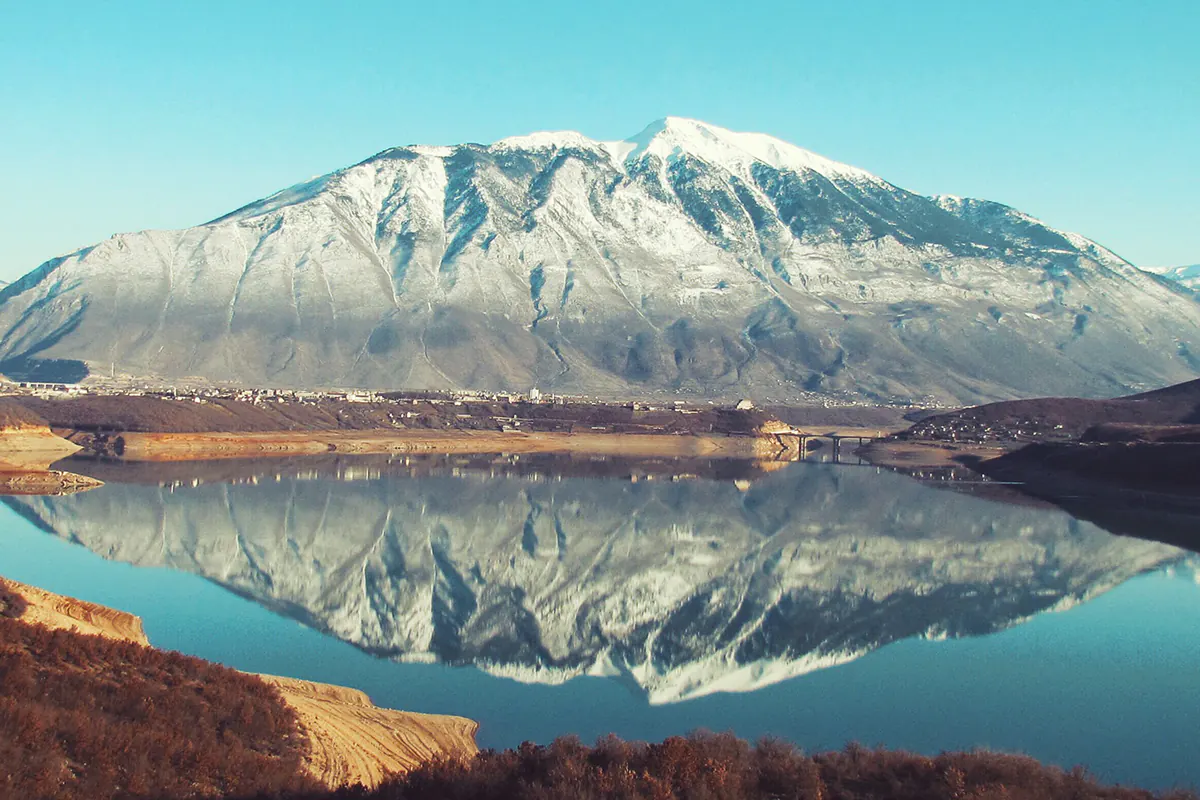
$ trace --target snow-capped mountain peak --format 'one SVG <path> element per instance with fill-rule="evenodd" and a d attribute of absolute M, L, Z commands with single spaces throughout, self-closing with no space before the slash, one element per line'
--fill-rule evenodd
<path fill-rule="evenodd" d="M 484 144 L 398 147 L 281 191 L 191 230 L 128 233 L 46 263 L 0 293 L 0 361 L 66 360 L 153 378 L 189 376 L 269 385 L 508 390 L 533 386 L 564 393 L 627 397 L 660 394 L 793 400 L 812 394 L 968 402 L 1032 394 L 1110 396 L 1192 379 L 1200 367 L 1200 307 L 1193 293 L 1136 269 L 1090 239 L 1060 230 L 1001 203 L 920 195 L 764 134 L 736 132 L 695 120 L 668 116 L 625 141 L 596 141 L 574 131 L 537 133 Z"/>
<path fill-rule="evenodd" d="M 640 133 L 620 144 L 632 147 L 623 159 L 628 164 L 649 154 L 669 162 L 683 154 L 700 158 L 711 164 L 723 166 L 731 172 L 740 172 L 754 162 L 760 162 L 779 170 L 795 172 L 814 171 L 828 177 L 836 177 L 879 180 L 866 171 L 831 160 L 766 134 L 737 132 L 697 120 L 679 117 L 667 117 L 651 123 Z"/>
<path fill-rule="evenodd" d="M 752 164 L 761 163 L 778 170 L 801 173 L 811 170 L 827 177 L 879 181 L 876 177 L 861 169 L 834 161 L 766 134 L 737 132 L 701 121 L 682 117 L 667 116 L 651 123 L 634 136 L 618 141 L 596 141 L 572 130 L 539 132 L 505 138 L 495 142 L 491 147 L 509 150 L 536 150 L 573 148 L 597 151 L 607 154 L 615 167 L 622 170 L 652 155 L 669 164 L 685 155 L 697 158 L 735 174 L 745 174 Z"/>
<path fill-rule="evenodd" d="M 490 147 L 511 150 L 526 150 L 559 149 L 571 147 L 585 149 L 596 149 L 600 147 L 600 143 L 572 130 L 546 131 L 508 137 L 495 141 Z"/>

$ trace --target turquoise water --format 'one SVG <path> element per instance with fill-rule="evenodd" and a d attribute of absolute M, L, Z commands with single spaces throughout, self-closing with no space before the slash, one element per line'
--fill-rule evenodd
<path fill-rule="evenodd" d="M 496 748 L 573 733 L 587 740 L 611 731 L 627 738 L 656 739 L 698 728 L 733 731 L 745 737 L 780 735 L 810 750 L 840 747 L 849 740 L 926 752 L 977 747 L 1021 752 L 1064 766 L 1083 764 L 1102 779 L 1158 787 L 1200 784 L 1200 608 L 1200 591 L 1184 553 L 1119 581 L 1119 585 L 1064 610 L 1042 610 L 999 621 L 998 632 L 941 639 L 871 633 L 883 642 L 853 660 L 743 692 L 718 691 L 691 699 L 653 703 L 631 677 L 580 677 L 557 684 L 524 682 L 494 675 L 468 663 L 401 663 L 374 655 L 295 620 L 306 614 L 275 601 L 276 612 L 217 583 L 221 579 L 249 597 L 255 594 L 231 579 L 107 560 L 71 538 L 120 556 L 121 522 L 108 522 L 95 510 L 113 507 L 124 488 L 112 484 L 74 500 L 46 499 L 38 509 L 43 530 L 9 507 L 0 508 L 0 575 L 140 615 L 152 643 L 250 671 L 281 674 L 361 688 L 382 705 L 417 711 L 461 714 L 481 721 L 480 745 Z M 1106 535 L 1080 530 L 1068 519 L 1063 540 L 1038 557 L 1037 592 L 1048 593 L 1072 569 L 1066 549 L 1082 547 L 1076 539 Z M 952 503 L 951 512 L 1010 514 L 1002 505 L 894 484 L 879 478 L 876 494 L 916 491 L 925 525 L 946 519 L 928 515 L 929 503 Z M 420 502 L 425 516 L 434 489 L 384 477 L 393 509 Z M 178 518 L 159 510 L 163 550 L 170 549 L 171 525 L 186 525 L 190 536 L 223 520 L 204 504 L 205 525 L 197 525 L 196 509 Z M 291 486 L 286 516 L 294 522 L 302 499 L 324 490 L 340 498 L 345 486 L 309 481 Z M 843 473 L 793 473 L 792 480 L 836 478 L 832 503 L 821 506 L 820 514 L 839 516 L 836 497 L 855 490 Z M 153 492 L 167 510 L 203 495 L 202 487 Z M 1025 548 L 1039 513 L 1023 510 L 1011 549 Z M 260 487 L 243 486 L 228 515 L 244 518 Z M 279 576 L 259 570 L 263 597 L 278 590 Z M 280 483 L 261 488 L 264 503 L 279 502 Z M 340 523 L 335 518 L 313 536 L 328 538 Z M 296 550 L 309 545 L 292 533 L 282 534 Z M 732 493 L 729 502 L 751 507 L 753 498 Z M 140 551 L 143 564 L 156 545 L 152 537 Z M 82 524 L 80 514 L 101 527 L 101 535 Z M 964 598 L 945 601 L 950 614 Z M 1063 522 L 1046 511 L 1047 526 Z M 134 493 L 131 501 L 146 506 L 145 496 Z M 897 525 L 894 507 L 886 525 Z M 891 624 L 885 610 L 878 625 Z"/>

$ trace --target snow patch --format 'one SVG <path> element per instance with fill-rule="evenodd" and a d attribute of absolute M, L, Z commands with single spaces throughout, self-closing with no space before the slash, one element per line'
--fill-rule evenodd
<path fill-rule="evenodd" d="M 623 161 L 628 164 L 651 154 L 669 162 L 684 153 L 743 174 L 752 163 L 761 162 L 779 170 L 795 172 L 813 171 L 825 176 L 879 182 L 878 178 L 859 168 L 837 162 L 765 134 L 736 132 L 700 121 L 677 117 L 668 117 L 653 123 L 625 143 L 634 145 L 624 156 Z"/>

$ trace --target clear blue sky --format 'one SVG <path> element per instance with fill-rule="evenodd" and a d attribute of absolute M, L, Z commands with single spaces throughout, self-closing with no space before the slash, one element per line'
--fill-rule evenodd
<path fill-rule="evenodd" d="M 693 117 L 737 130 L 762 131 L 869 170 L 913 191 L 974 196 L 1006 202 L 1062 227 L 1094 237 L 1140 265 L 1200 262 L 1200 50 L 1200 2 L 1080 0 L 870 0 L 838 2 L 566 2 L 225 2 L 55 2 L 0 0 L 0 219 L 5 220 L 0 278 L 12 279 L 44 260 L 122 231 L 193 226 L 297 181 L 353 163 L 389 146 L 412 143 L 488 142 L 509 135 L 567 127 L 597 138 L 624 138 L 666 114 Z"/>

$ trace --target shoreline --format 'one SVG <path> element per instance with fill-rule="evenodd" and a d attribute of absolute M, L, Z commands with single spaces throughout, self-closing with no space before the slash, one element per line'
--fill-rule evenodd
<path fill-rule="evenodd" d="M 102 486 L 103 482 L 94 478 L 76 473 L 51 469 L 24 469 L 14 470 L 0 466 L 0 495 L 66 495 L 88 490 Z"/>
<path fill-rule="evenodd" d="M 113 435 L 102 447 L 84 448 L 127 461 L 181 461 L 325 454 L 527 454 L 539 453 L 607 456 L 692 457 L 795 460 L 799 455 L 799 437 L 788 434 L 766 434 L 754 436 L 678 434 L 651 434 L 531 432 L 381 430 L 377 431 L 315 431 L 150 433 L 132 432 Z"/>
<path fill-rule="evenodd" d="M 88 490 L 102 485 L 102 481 L 83 475 L 51 468 L 51 464 L 82 451 L 80 446 L 52 432 L 47 426 L 0 427 L 0 495 L 62 495 Z"/>

